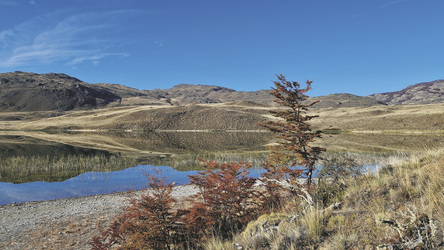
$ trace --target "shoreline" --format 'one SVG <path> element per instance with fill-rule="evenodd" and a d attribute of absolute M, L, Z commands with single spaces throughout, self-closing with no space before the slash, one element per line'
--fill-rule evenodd
<path fill-rule="evenodd" d="M 0 205 L 0 249 L 28 249 L 45 247 L 44 243 L 53 242 L 57 238 L 56 246 L 58 242 L 65 250 L 67 245 L 72 247 L 72 249 L 89 248 L 88 243 L 94 235 L 98 235 L 100 226 L 105 226 L 117 216 L 121 211 L 130 195 L 134 195 L 139 196 L 150 191 L 146 190 L 117 192 L 116 193 L 95 195 L 43 201 L 34 201 L 15 204 Z M 179 200 L 184 199 L 198 192 L 191 184 L 183 185 L 175 186 L 172 193 L 173 197 Z M 52 247 L 56 245 L 48 245 Z"/>

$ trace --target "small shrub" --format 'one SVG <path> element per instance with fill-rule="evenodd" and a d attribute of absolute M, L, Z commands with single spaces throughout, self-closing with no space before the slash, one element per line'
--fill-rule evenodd
<path fill-rule="evenodd" d="M 236 243 L 246 249 L 295 249 L 295 246 L 300 245 L 306 238 L 306 230 L 295 223 L 292 218 L 287 215 L 280 213 L 273 213 L 269 214 L 265 214 L 261 216 L 256 220 L 249 223 L 246 229 L 234 239 Z"/>
<path fill-rule="evenodd" d="M 122 248 L 135 249 L 149 248 L 152 249 L 170 249 L 173 247 L 180 247 L 190 243 L 187 233 L 186 223 L 183 217 L 190 211 L 184 210 L 174 210 L 173 206 L 175 202 L 171 195 L 173 184 L 167 184 L 164 178 L 158 178 L 158 173 L 151 175 L 147 175 L 148 185 L 151 189 L 149 193 L 140 197 L 131 197 L 130 204 L 119 218 L 112 223 L 108 230 L 102 232 L 100 236 L 94 237 L 91 243 L 93 249 L 108 249 L 112 246 L 118 244 L 122 245 Z"/>
<path fill-rule="evenodd" d="M 308 234 L 313 242 L 318 242 L 325 232 L 326 230 L 326 223 L 328 220 L 327 218 L 331 215 L 325 215 L 322 210 L 321 210 L 317 208 L 314 208 L 303 216 L 303 221 L 308 230 Z"/>
<path fill-rule="evenodd" d="M 305 93 L 311 89 L 311 81 L 306 81 L 306 88 L 302 89 L 299 83 L 294 81 L 287 81 L 284 75 L 277 75 L 278 81 L 274 81 L 275 88 L 272 88 L 271 94 L 276 97 L 275 101 L 286 108 L 278 111 L 272 111 L 273 115 L 284 121 L 269 121 L 260 125 L 274 132 L 278 133 L 281 140 L 279 144 L 270 148 L 271 151 L 268 160 L 264 166 L 267 171 L 263 176 L 267 178 L 280 180 L 285 179 L 293 186 L 299 186 L 298 179 L 306 176 L 308 189 L 312 182 L 312 177 L 316 162 L 319 158 L 321 153 L 326 149 L 309 145 L 316 138 L 321 138 L 321 131 L 312 131 L 311 127 L 307 122 L 316 117 L 305 114 L 310 106 L 318 102 L 304 104 L 308 97 Z"/>
<path fill-rule="evenodd" d="M 316 162 L 320 157 L 321 152 L 325 151 L 325 148 L 316 147 L 310 145 L 313 140 L 321 137 L 321 131 L 312 131 L 311 127 L 307 122 L 316 117 L 305 114 L 310 106 L 318 102 L 306 104 L 307 97 L 306 92 L 311 89 L 311 81 L 306 81 L 306 88 L 302 89 L 300 83 L 293 81 L 287 81 L 283 75 L 277 75 L 278 81 L 274 81 L 275 86 L 270 93 L 277 98 L 275 101 L 285 108 L 277 111 L 270 111 L 278 120 L 262 123 L 261 125 L 271 131 L 279 134 L 279 144 L 270 147 L 270 153 L 266 163 L 263 166 L 266 172 L 262 174 L 266 182 L 267 195 L 263 196 L 263 201 L 268 208 L 278 210 L 282 208 L 288 199 L 288 191 L 294 198 L 301 194 L 301 189 L 305 185 L 305 190 L 309 192 L 314 189 L 312 185 L 312 180 Z M 301 178 L 305 179 L 306 183 L 301 182 Z"/>
<path fill-rule="evenodd" d="M 110 226 L 109 226 L 107 230 L 100 230 L 100 235 L 94 236 L 89 244 L 91 245 L 92 249 L 97 250 L 102 250 L 109 249 L 113 246 L 116 245 L 120 245 L 124 243 L 125 241 L 125 237 L 122 231 L 121 230 L 121 226 L 124 219 L 123 218 L 125 217 L 120 217 L 112 222 Z"/>
<path fill-rule="evenodd" d="M 194 198 L 198 199 L 194 205 L 189 216 L 194 223 L 196 228 L 203 228 L 207 229 L 205 233 L 208 236 L 218 236 L 223 239 L 227 239 L 231 238 L 233 234 L 240 231 L 248 222 L 257 217 L 259 205 L 257 202 L 257 192 L 253 189 L 256 179 L 248 176 L 249 163 L 219 163 L 212 161 L 204 161 L 202 165 L 204 170 L 195 175 L 189 176 L 191 184 L 196 185 L 199 191 Z"/>
<path fill-rule="evenodd" d="M 325 206 L 335 202 L 340 202 L 343 198 L 347 187 L 346 180 L 352 178 L 356 178 L 360 176 L 362 171 L 362 167 L 358 165 L 355 161 L 350 158 L 346 157 L 337 157 L 329 159 L 323 159 L 323 167 L 319 170 L 318 181 L 314 195 L 314 199 L 319 202 Z"/>
<path fill-rule="evenodd" d="M 343 250 L 350 249 L 352 245 L 356 242 L 357 242 L 358 238 L 359 238 L 357 234 L 343 235 L 345 234 L 338 234 L 333 237 L 334 245 L 335 249 L 339 250 Z"/>

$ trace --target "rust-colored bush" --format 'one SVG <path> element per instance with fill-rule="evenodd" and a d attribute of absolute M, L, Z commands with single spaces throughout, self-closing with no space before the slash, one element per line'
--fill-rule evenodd
<path fill-rule="evenodd" d="M 147 175 L 148 181 L 148 185 L 151 189 L 149 193 L 140 197 L 134 197 L 130 198 L 130 204 L 125 210 L 122 216 L 113 222 L 110 227 L 99 236 L 94 237 L 91 243 L 94 249 L 109 249 L 112 245 L 120 244 L 123 249 L 170 249 L 174 247 L 180 247 L 189 243 L 186 226 L 185 216 L 190 211 L 184 210 L 177 210 L 173 208 L 175 201 L 171 194 L 174 184 L 166 183 L 165 178 L 159 178 L 157 173 L 153 175 Z"/>
<path fill-rule="evenodd" d="M 273 132 L 279 133 L 280 144 L 272 147 L 267 163 L 263 167 L 268 171 L 263 175 L 268 178 L 279 179 L 285 179 L 293 184 L 297 184 L 297 179 L 303 176 L 307 178 L 307 185 L 310 186 L 312 182 L 312 175 L 315 168 L 315 164 L 318 159 L 321 152 L 325 151 L 325 149 L 308 145 L 316 138 L 321 137 L 321 131 L 312 131 L 311 126 L 307 122 L 318 116 L 310 116 L 305 114 L 309 107 L 317 103 L 318 101 L 309 104 L 305 104 L 307 97 L 306 92 L 311 89 L 311 81 L 306 81 L 306 89 L 301 89 L 300 83 L 293 81 L 287 81 L 284 75 L 277 75 L 278 81 L 274 81 L 275 88 L 272 88 L 271 94 L 276 97 L 275 101 L 286 108 L 278 111 L 272 111 L 273 115 L 284 121 L 270 121 L 260 124 Z"/>
<path fill-rule="evenodd" d="M 204 161 L 202 165 L 204 170 L 195 175 L 189 176 L 191 183 L 197 186 L 199 192 L 193 197 L 197 200 L 189 215 L 194 223 L 195 227 L 206 228 L 204 234 L 208 236 L 218 236 L 224 239 L 230 238 L 234 233 L 238 232 L 246 226 L 249 221 L 257 217 L 259 204 L 257 204 L 257 192 L 253 189 L 256 179 L 248 176 L 249 163 L 219 163 L 212 161 Z"/>

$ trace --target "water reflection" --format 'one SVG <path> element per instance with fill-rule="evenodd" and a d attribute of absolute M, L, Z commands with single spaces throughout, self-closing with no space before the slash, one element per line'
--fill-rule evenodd
<path fill-rule="evenodd" d="M 144 187 L 146 179 L 140 172 L 156 166 L 164 166 L 166 173 L 179 184 L 188 179 L 185 177 L 199 169 L 199 158 L 222 162 L 245 161 L 250 162 L 259 172 L 267 154 L 266 144 L 273 142 L 273 134 L 245 132 L 229 133 L 189 133 L 181 132 L 159 133 L 130 133 L 126 132 L 106 133 L 59 133 L 0 131 L 0 197 L 2 204 L 35 200 L 42 200 L 115 192 Z M 337 135 L 327 135 L 315 142 L 328 150 L 323 159 L 346 157 L 355 159 L 360 166 L 368 166 L 372 169 L 380 166 L 393 164 L 408 158 L 414 153 L 443 145 L 443 135 L 397 135 L 375 134 L 341 134 Z"/>
<path fill-rule="evenodd" d="M 198 158 L 222 161 L 248 161 L 260 165 L 255 159 L 265 159 L 265 146 L 272 138 L 271 134 L 265 133 L 124 133 L 48 133 L 36 132 L 31 133 L 8 135 L 0 135 L 0 182 L 22 183 L 39 181 L 54 182 L 60 182 L 87 172 L 104 172 L 121 170 L 143 164 L 161 166 L 170 166 L 182 170 L 192 170 L 199 169 Z"/>
<path fill-rule="evenodd" d="M 165 177 L 171 182 L 176 182 L 176 184 L 181 185 L 189 183 L 188 175 L 192 175 L 197 173 L 197 171 L 179 171 L 169 167 L 142 166 L 142 165 L 118 171 L 102 172 L 88 172 L 62 182 L 35 182 L 18 184 L 6 183 L 0 183 L 0 205 L 9 204 L 16 202 L 18 203 L 31 201 L 48 200 L 109 193 L 133 190 L 137 190 L 146 187 L 146 174 L 154 174 L 158 169 L 163 173 L 160 175 Z M 250 176 L 256 177 L 260 176 L 261 170 L 252 169 Z"/>

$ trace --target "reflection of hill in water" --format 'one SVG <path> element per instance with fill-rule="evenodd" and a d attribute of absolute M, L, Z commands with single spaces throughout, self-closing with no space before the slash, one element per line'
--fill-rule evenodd
<path fill-rule="evenodd" d="M 105 135 L 112 137 L 117 137 L 119 141 L 133 148 L 141 150 L 159 152 L 180 154 L 181 153 L 217 152 L 232 151 L 261 151 L 265 150 L 265 144 L 269 143 L 272 139 L 273 135 L 269 133 L 239 132 L 229 133 L 207 132 L 165 132 L 159 133 L 155 132 L 153 133 L 108 133 Z"/>
<path fill-rule="evenodd" d="M 109 155 L 110 153 L 104 150 L 91 149 L 73 146 L 55 142 L 42 140 L 40 139 L 27 136 L 17 135 L 0 135 L 0 157 L 25 156 L 54 156 L 81 155 L 94 155 L 98 154 Z"/>
<path fill-rule="evenodd" d="M 18 183 L 34 181 L 62 181 L 86 172 L 97 171 L 103 172 L 120 170 L 142 164 L 171 166 L 183 169 L 198 168 L 197 158 L 203 158 L 217 160 L 243 160 L 250 159 L 251 155 L 244 153 L 251 151 L 261 151 L 265 150 L 264 144 L 268 143 L 272 135 L 263 133 L 175 133 L 117 133 L 95 134 L 76 133 L 72 134 L 49 134 L 33 133 L 0 136 L 0 182 L 9 182 Z"/>
<path fill-rule="evenodd" d="M 63 181 L 86 172 L 97 171 L 101 172 L 125 169 L 126 167 L 137 165 L 136 159 L 124 158 L 104 150 L 91 149 L 73 146 L 26 136 L 16 135 L 10 136 L 0 136 L 0 182 L 6 182 L 19 183 L 37 181 Z"/>
<path fill-rule="evenodd" d="M 160 166 L 170 166 L 179 170 L 192 170 L 199 167 L 198 158 L 221 161 L 247 161 L 252 162 L 254 166 L 261 166 L 267 151 L 264 145 L 273 141 L 273 134 L 269 133 L 242 132 L 230 133 L 173 132 L 157 133 L 120 132 L 112 133 L 55 133 L 50 134 L 39 132 L 9 132 L 5 135 L 0 135 L 0 182 L 12 182 L 17 183 L 33 181 L 62 181 L 85 172 L 97 171 L 102 172 L 119 170 L 142 164 Z M 347 134 L 330 135 L 325 134 L 322 139 L 317 140 L 316 144 L 327 148 L 329 152 L 341 151 L 352 152 L 372 152 L 376 154 L 380 152 L 421 151 L 443 146 L 444 135 Z"/>

